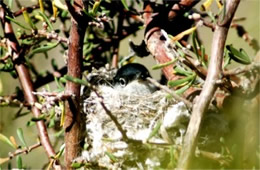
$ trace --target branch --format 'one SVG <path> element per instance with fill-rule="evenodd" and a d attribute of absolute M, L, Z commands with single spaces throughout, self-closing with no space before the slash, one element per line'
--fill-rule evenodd
<path fill-rule="evenodd" d="M 228 0 L 227 3 L 227 9 L 226 16 L 223 22 L 221 22 L 217 25 L 213 36 L 211 56 L 210 61 L 208 74 L 203 88 L 201 93 L 193 107 L 193 111 L 188 127 L 184 142 L 183 149 L 182 149 L 178 164 L 178 168 L 183 169 L 189 169 L 191 165 L 191 159 L 193 158 L 197 140 L 201 124 L 204 114 L 207 110 L 212 98 L 214 95 L 217 88 L 217 80 L 221 79 L 221 74 L 222 70 L 221 69 L 223 58 L 224 47 L 226 39 L 230 24 L 240 1 L 241 0 Z"/>
<path fill-rule="evenodd" d="M 2 2 L 0 2 L 0 17 L 5 36 L 7 39 L 7 44 L 10 49 L 11 49 L 12 59 L 17 73 L 23 90 L 25 98 L 28 103 L 35 103 L 37 102 L 37 98 L 31 93 L 35 91 L 29 71 L 25 64 L 25 60 L 23 55 L 22 50 L 16 38 L 11 24 L 10 21 L 5 19 L 5 15 L 10 14 L 10 12 L 6 5 Z M 54 150 L 50 142 L 48 135 L 47 129 L 44 123 L 44 121 L 37 121 L 37 127 L 38 129 L 41 142 L 49 158 L 50 159 L 56 155 Z M 41 113 L 39 109 L 38 109 L 34 105 L 31 109 L 34 116 L 35 117 L 40 117 Z M 60 168 L 59 166 L 56 168 Z"/>
<path fill-rule="evenodd" d="M 64 125 L 65 131 L 65 141 L 66 149 L 65 155 L 66 169 L 72 169 L 71 164 L 73 160 L 77 157 L 80 152 L 80 143 L 82 139 L 82 124 L 84 120 L 82 115 L 80 111 L 80 85 L 76 83 L 68 81 L 66 85 L 66 89 L 65 94 L 75 96 L 66 101 L 65 106 L 65 121 Z M 80 11 L 82 11 L 82 4 L 82 0 L 75 0 L 73 5 L 73 7 L 69 0 L 65 0 L 72 17 L 71 20 L 72 25 L 71 28 L 69 40 L 68 59 L 68 64 L 67 66 L 68 70 L 67 75 L 77 78 L 81 78 L 82 74 L 82 70 L 83 46 L 84 37 L 88 21 L 81 15 L 80 16 Z"/>
<path fill-rule="evenodd" d="M 178 14 L 181 14 L 192 8 L 195 4 L 199 2 L 199 0 L 180 0 L 180 2 L 174 4 L 171 11 L 169 11 L 168 17 L 166 21 L 163 17 L 163 16 L 158 17 L 155 19 L 154 15 L 154 11 L 153 7 L 151 3 L 147 2 L 144 7 L 144 13 L 143 15 L 144 19 L 144 23 L 146 27 L 145 37 L 145 41 L 147 45 L 147 47 L 151 53 L 160 64 L 166 63 L 172 61 L 173 57 L 173 54 L 169 53 L 168 47 L 167 46 L 165 41 L 161 38 L 164 37 L 161 29 L 162 25 L 161 26 L 162 19 L 166 22 L 171 21 L 176 17 L 181 16 Z M 168 65 L 170 66 L 165 67 L 162 69 L 163 73 L 168 80 L 175 80 L 179 78 L 179 76 L 174 74 L 173 73 L 173 65 Z M 177 24 L 181 25 L 181 23 L 174 23 Z M 179 28 L 179 31 L 181 31 L 181 28 Z M 164 12 L 160 11 L 158 11 L 162 13 Z M 162 23 L 165 24 L 169 24 L 167 23 Z M 158 15 L 161 13 L 157 14 Z"/>

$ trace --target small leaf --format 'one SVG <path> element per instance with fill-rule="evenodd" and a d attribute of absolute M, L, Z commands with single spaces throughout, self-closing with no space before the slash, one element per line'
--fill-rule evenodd
<path fill-rule="evenodd" d="M 179 66 L 175 66 L 174 69 L 174 74 L 184 75 L 185 76 L 189 76 L 193 74 L 193 72 L 191 71 L 186 70 Z"/>
<path fill-rule="evenodd" d="M 30 120 L 34 122 L 38 121 L 45 120 L 46 116 L 43 114 L 38 117 L 34 117 Z"/>
<path fill-rule="evenodd" d="M 17 129 L 17 134 L 20 141 L 22 142 L 23 146 L 27 147 L 27 145 L 24 138 L 23 132 L 24 131 L 20 128 Z"/>
<path fill-rule="evenodd" d="M 64 78 L 69 81 L 79 84 L 86 86 L 91 86 L 90 83 L 81 79 L 72 77 L 72 76 L 65 75 Z"/>
<path fill-rule="evenodd" d="M 231 58 L 235 61 L 242 64 L 250 64 L 251 62 L 250 58 L 247 54 L 243 49 L 239 49 L 241 50 L 239 51 L 236 49 L 231 45 L 228 45 L 226 46 L 227 50 L 231 53 L 229 53 Z"/>
<path fill-rule="evenodd" d="M 42 18 L 43 16 L 43 18 L 48 25 L 48 28 L 51 32 L 51 30 L 55 30 L 54 29 L 50 21 L 46 15 L 42 12 L 39 12 L 39 14 Z"/>
<path fill-rule="evenodd" d="M 61 113 L 60 124 L 61 128 L 64 124 L 65 120 L 65 111 L 64 102 L 61 102 L 60 100 L 59 104 L 60 110 L 61 108 Z"/>
<path fill-rule="evenodd" d="M 193 79 L 194 79 L 195 74 L 188 76 L 184 78 L 177 80 L 169 81 L 168 84 L 170 87 L 176 87 L 185 85 L 187 83 Z"/>
<path fill-rule="evenodd" d="M 129 11 L 129 10 L 126 0 L 121 0 L 121 2 L 126 10 Z"/>
<path fill-rule="evenodd" d="M 16 159 L 17 163 L 17 168 L 19 169 L 23 169 L 23 165 L 21 156 L 19 154 Z"/>
<path fill-rule="evenodd" d="M 17 143 L 14 137 L 12 136 L 10 136 L 10 140 L 12 143 L 16 148 L 17 150 L 18 146 Z"/>
<path fill-rule="evenodd" d="M 201 6 L 200 10 L 203 11 L 207 11 L 210 7 L 213 1 L 214 0 L 206 0 Z"/>
<path fill-rule="evenodd" d="M 190 81 L 190 82 L 181 88 L 175 91 L 176 94 L 181 95 L 182 94 L 192 86 L 193 82 L 194 81 Z M 194 78 L 194 80 L 195 80 L 195 79 Z"/>
<path fill-rule="evenodd" d="M 0 158 L 0 165 L 1 165 L 10 160 L 10 158 L 8 157 L 4 158 Z"/>
<path fill-rule="evenodd" d="M 44 5 L 43 0 L 39 0 L 39 4 L 41 12 L 44 13 Z"/>
<path fill-rule="evenodd" d="M 71 164 L 71 168 L 73 168 L 77 169 L 82 167 L 83 166 L 85 165 L 79 162 L 75 162 Z"/>
<path fill-rule="evenodd" d="M 7 19 L 19 26 L 27 30 L 31 30 L 31 29 L 24 25 L 18 22 L 14 19 L 8 16 L 6 16 Z"/>
<path fill-rule="evenodd" d="M 55 6 L 63 10 L 67 11 L 67 6 L 60 1 L 62 0 L 55 0 L 53 1 L 55 5 Z"/>
<path fill-rule="evenodd" d="M 146 140 L 148 141 L 157 134 L 158 134 L 159 130 L 161 126 L 161 121 L 159 121 L 156 125 L 152 131 L 149 135 L 148 139 Z"/>
<path fill-rule="evenodd" d="M 48 43 L 45 45 L 39 47 L 35 49 L 33 49 L 29 57 L 30 58 L 35 54 L 39 53 L 43 53 L 48 51 L 54 48 L 58 45 L 59 45 L 59 42 L 55 42 L 57 43 Z"/>
<path fill-rule="evenodd" d="M 153 70 L 160 69 L 164 67 L 168 66 L 175 63 L 178 59 L 176 59 L 178 58 L 174 59 L 171 61 L 161 64 L 156 65 L 152 67 Z"/>
<path fill-rule="evenodd" d="M 64 152 L 65 148 L 65 144 L 61 145 L 61 146 L 58 153 L 56 154 L 55 159 L 59 159 L 62 155 Z"/>
<path fill-rule="evenodd" d="M 0 140 L 7 144 L 13 148 L 16 149 L 15 145 L 13 145 L 13 143 L 4 135 L 0 133 Z"/>
<path fill-rule="evenodd" d="M 54 1 L 52 1 L 53 17 L 56 19 L 58 14 L 58 10 L 57 6 L 56 6 Z"/>
<path fill-rule="evenodd" d="M 105 152 L 105 153 L 109 158 L 112 162 L 117 162 L 117 158 L 111 153 L 109 152 Z"/>
<path fill-rule="evenodd" d="M 26 9 L 24 7 L 22 8 L 23 12 L 23 15 L 26 22 L 27 23 L 29 24 L 32 29 L 36 29 L 36 27 L 34 23 L 32 21 Z"/>
<path fill-rule="evenodd" d="M 195 25 L 194 27 L 193 27 L 182 32 L 172 38 L 172 41 L 176 41 L 180 40 L 185 36 L 190 34 L 194 32 L 197 28 Z"/>
<path fill-rule="evenodd" d="M 96 14 L 99 8 L 101 1 L 102 0 L 96 0 L 93 6 L 92 10 L 93 14 Z"/>

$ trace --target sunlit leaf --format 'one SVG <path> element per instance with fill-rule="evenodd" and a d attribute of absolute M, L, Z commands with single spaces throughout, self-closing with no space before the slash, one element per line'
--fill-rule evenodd
<path fill-rule="evenodd" d="M 4 158 L 0 158 L 0 165 L 4 163 L 9 161 L 11 159 L 8 157 Z"/>
<path fill-rule="evenodd" d="M 15 145 L 4 135 L 0 133 L 0 140 L 7 144 L 13 148 L 16 149 Z"/>
<path fill-rule="evenodd" d="M 105 153 L 109 158 L 111 161 L 116 162 L 117 162 L 117 158 L 111 153 L 109 152 L 105 152 Z"/>
<path fill-rule="evenodd" d="M 182 32 L 172 38 L 172 41 L 177 41 L 182 39 L 183 37 L 192 33 L 196 30 L 197 27 L 195 26 Z"/>
<path fill-rule="evenodd" d="M 10 136 L 10 140 L 15 147 L 18 148 L 17 142 L 16 141 L 14 137 L 12 136 Z"/>
<path fill-rule="evenodd" d="M 31 19 L 26 9 L 24 8 L 22 8 L 23 12 L 24 20 L 25 18 L 26 23 L 28 23 L 32 29 L 36 29 L 36 27 L 32 20 Z"/>
<path fill-rule="evenodd" d="M 186 70 L 179 66 L 175 66 L 174 69 L 174 74 L 176 74 L 188 76 L 193 74 L 193 72 L 191 71 Z"/>
<path fill-rule="evenodd" d="M 174 59 L 171 61 L 161 64 L 156 65 L 152 67 L 153 70 L 160 69 L 167 66 L 174 64 L 177 60 L 177 59 L 178 58 Z"/>
<path fill-rule="evenodd" d="M 39 12 L 39 14 L 42 18 L 43 16 L 43 18 L 48 25 L 48 29 L 50 30 L 54 30 L 53 26 L 52 25 L 52 24 L 48 18 L 43 12 Z"/>
<path fill-rule="evenodd" d="M 227 49 L 230 53 L 229 52 L 231 59 L 232 59 L 237 62 L 243 64 L 250 64 L 251 62 L 250 58 L 247 54 L 243 49 L 239 49 L 241 50 L 239 51 L 236 49 L 231 45 L 227 45 L 226 47 Z"/>
<path fill-rule="evenodd" d="M 19 26 L 23 28 L 23 29 L 30 30 L 31 30 L 31 29 L 24 25 L 18 22 L 14 19 L 8 16 L 6 16 L 7 19 Z"/>
<path fill-rule="evenodd" d="M 67 11 L 67 6 L 60 1 L 62 0 L 53 0 L 53 2 L 55 5 L 57 7 L 63 10 Z"/>
<path fill-rule="evenodd" d="M 207 11 L 210 7 L 213 1 L 214 0 L 205 0 L 205 1 L 201 6 L 200 10 L 203 11 Z"/>
<path fill-rule="evenodd" d="M 17 168 L 19 169 L 23 169 L 23 167 L 22 158 L 19 154 L 16 159 L 17 163 Z"/>
<path fill-rule="evenodd" d="M 35 54 L 39 53 L 43 53 L 48 51 L 54 48 L 59 45 L 59 42 L 54 42 L 56 43 L 48 43 L 32 50 L 29 58 Z"/>
<path fill-rule="evenodd" d="M 175 87 L 182 86 L 186 84 L 193 79 L 194 79 L 195 75 L 195 74 L 188 76 L 184 78 L 177 80 L 169 81 L 168 84 L 170 87 Z"/>
<path fill-rule="evenodd" d="M 39 4 L 41 12 L 44 13 L 44 4 L 43 0 L 39 0 Z"/>
<path fill-rule="evenodd" d="M 149 135 L 147 140 L 149 141 L 149 139 L 150 139 L 156 135 L 156 133 L 157 135 L 161 126 L 161 121 L 159 121 L 156 125 L 152 131 Z"/>
<path fill-rule="evenodd" d="M 129 11 L 129 10 L 126 0 L 121 0 L 121 2 L 126 10 Z"/>
<path fill-rule="evenodd" d="M 24 131 L 20 128 L 17 129 L 17 134 L 20 141 L 22 142 L 23 146 L 25 146 L 26 148 L 27 145 L 24 138 L 23 132 Z"/>

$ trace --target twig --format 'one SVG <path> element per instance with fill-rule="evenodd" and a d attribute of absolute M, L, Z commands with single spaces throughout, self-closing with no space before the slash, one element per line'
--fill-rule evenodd
<path fill-rule="evenodd" d="M 25 153 L 23 154 L 27 154 L 33 150 L 41 146 L 41 143 L 39 142 L 35 144 L 28 147 L 29 148 L 22 149 L 18 149 L 12 153 L 9 153 L 9 158 L 10 160 L 14 157 L 16 156 Z"/>
<path fill-rule="evenodd" d="M 249 72 L 256 69 L 259 70 L 260 68 L 260 63 L 254 63 L 250 64 L 250 65 L 243 68 L 237 68 L 230 70 L 224 71 L 223 74 L 225 76 L 231 76 L 241 74 L 248 72 Z"/>
<path fill-rule="evenodd" d="M 0 17 L 5 36 L 7 37 L 7 44 L 9 48 L 10 46 L 12 57 L 12 59 L 22 87 L 26 101 L 29 103 L 35 103 L 37 102 L 37 98 L 32 94 L 32 91 L 35 91 L 33 85 L 30 75 L 29 71 L 25 64 L 25 60 L 23 55 L 22 50 L 16 38 L 11 24 L 9 20 L 6 20 L 5 16 L 11 13 L 5 4 L 1 1 L 0 2 Z M 47 129 L 43 121 L 37 121 L 37 127 L 38 129 L 41 142 L 49 158 L 50 159 L 56 155 L 56 154 L 50 142 L 48 135 Z M 33 114 L 35 117 L 39 117 L 41 114 L 40 110 L 36 107 L 34 105 L 31 109 Z M 54 168 L 56 168 L 60 169 L 61 167 L 58 165 Z M 56 164 L 59 164 L 57 161 Z"/>
<path fill-rule="evenodd" d="M 196 148 L 196 153 L 195 153 L 197 157 L 201 156 L 208 159 L 213 160 L 217 162 L 222 165 L 228 166 L 233 159 L 232 156 L 226 157 L 228 156 L 223 156 L 222 154 L 218 153 L 214 153 L 210 152 L 197 149 Z"/>
<path fill-rule="evenodd" d="M 103 101 L 103 97 L 97 92 L 97 90 L 92 87 L 91 89 L 92 89 L 100 100 L 99 101 L 99 102 L 105 111 L 106 113 L 115 124 L 118 129 L 122 135 L 123 140 L 127 142 L 130 141 L 126 134 L 126 132 L 122 127 L 120 123 L 119 123 L 117 119 L 105 105 Z"/>
<path fill-rule="evenodd" d="M 156 79 L 150 78 L 148 76 L 147 80 L 152 83 L 156 86 L 160 88 L 174 97 L 177 101 L 182 102 L 189 108 L 192 108 L 192 103 L 184 98 L 180 96 L 175 93 L 170 89 L 166 86 L 162 85 L 155 80 Z"/>
<path fill-rule="evenodd" d="M 228 0 L 227 3 L 227 9 L 226 16 L 223 21 L 219 23 L 216 27 L 213 38 L 211 55 L 208 74 L 204 86 L 200 95 L 193 107 L 193 111 L 188 127 L 185 137 L 184 143 L 179 160 L 177 167 L 183 169 L 189 169 L 191 165 L 191 161 L 195 150 L 202 119 L 204 114 L 206 111 L 217 88 L 217 84 L 216 83 L 219 78 L 221 78 L 221 72 L 223 57 L 224 47 L 226 39 L 230 24 L 240 1 L 241 0 Z"/>

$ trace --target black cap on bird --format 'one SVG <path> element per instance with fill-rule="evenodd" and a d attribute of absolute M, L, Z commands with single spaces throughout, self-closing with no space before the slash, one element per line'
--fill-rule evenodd
<path fill-rule="evenodd" d="M 132 63 L 123 66 L 118 70 L 115 77 L 114 78 L 114 88 L 118 90 L 122 90 L 122 92 L 131 93 L 131 94 L 140 95 L 149 94 L 153 93 L 156 89 L 156 87 L 145 79 L 152 76 L 150 74 L 146 67 L 140 64 L 136 63 Z"/>

